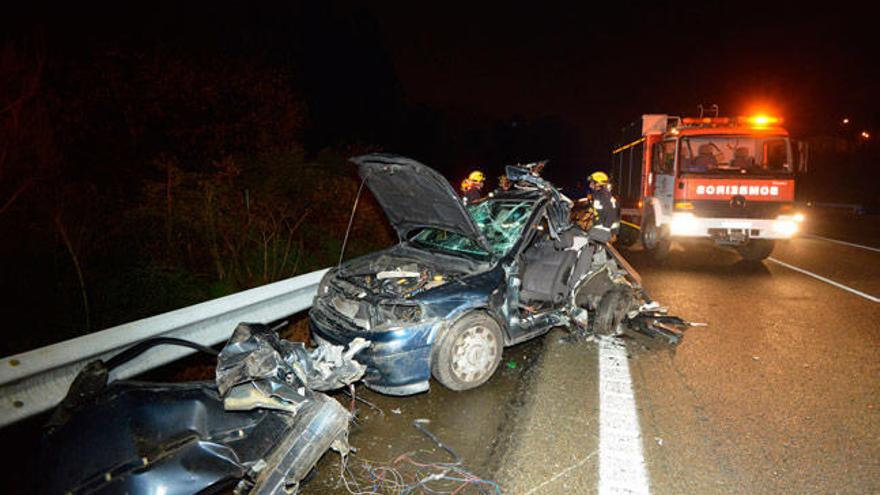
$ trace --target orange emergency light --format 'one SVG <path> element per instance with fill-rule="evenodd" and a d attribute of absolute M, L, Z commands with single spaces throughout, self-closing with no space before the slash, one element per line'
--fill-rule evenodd
<path fill-rule="evenodd" d="M 758 127 L 765 127 L 771 125 L 778 125 L 783 123 L 783 119 L 778 117 L 773 117 L 761 114 L 745 117 L 741 117 L 740 120 L 744 121 L 753 126 Z"/>

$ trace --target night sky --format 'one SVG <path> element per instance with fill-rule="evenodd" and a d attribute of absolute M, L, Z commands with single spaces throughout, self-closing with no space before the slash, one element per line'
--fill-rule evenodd
<path fill-rule="evenodd" d="M 697 103 L 718 103 L 726 111 L 743 112 L 753 107 L 775 109 L 797 121 L 807 118 L 813 125 L 844 112 L 876 112 L 877 104 L 871 90 L 877 90 L 879 44 L 864 10 L 841 7 L 824 10 L 728 2 L 716 7 L 703 2 L 676 2 L 668 5 L 652 2 L 644 6 L 626 5 L 614 10 L 598 11 L 593 7 L 513 7 L 458 10 L 445 7 L 426 12 L 421 7 L 384 7 L 375 11 L 405 88 L 414 99 L 436 105 L 469 108 L 497 117 L 513 111 L 528 115 L 559 114 L 580 125 L 597 120 L 616 120 L 647 111 L 692 112 Z"/>
<path fill-rule="evenodd" d="M 553 5 L 535 2 L 520 4 L 392 2 L 345 2 L 280 3 L 256 7 L 218 3 L 124 3 L 39 7 L 4 20 L 8 37 L 43 35 L 50 51 L 76 53 L 84 60 L 95 47 L 125 49 L 138 44 L 158 43 L 191 52 L 267 57 L 299 74 L 310 117 L 302 139 L 313 149 L 345 142 L 365 143 L 411 155 L 455 176 L 478 164 L 497 173 L 503 163 L 551 158 L 549 172 L 561 181 L 572 181 L 607 162 L 621 127 L 644 113 L 695 114 L 698 104 L 719 104 L 723 115 L 739 115 L 758 110 L 782 115 L 795 135 L 834 134 L 843 116 L 876 135 L 880 119 L 877 8 L 831 3 L 820 9 L 803 4 L 672 2 Z"/>
<path fill-rule="evenodd" d="M 558 115 L 585 131 L 583 138 L 594 160 L 603 156 L 594 146 L 609 143 L 603 130 L 612 129 L 639 114 L 648 112 L 683 114 L 696 111 L 696 105 L 718 103 L 723 113 L 742 114 L 754 110 L 767 110 L 785 116 L 792 131 L 815 132 L 834 127 L 843 114 L 872 126 L 877 124 L 878 110 L 877 94 L 880 70 L 875 14 L 860 7 L 837 4 L 820 10 L 799 4 L 775 7 L 769 3 L 724 2 L 722 6 L 704 2 L 645 3 L 641 5 L 618 2 L 618 9 L 598 10 L 593 5 L 548 7 L 534 2 L 524 7 L 434 8 L 387 6 L 375 10 L 408 97 L 437 107 L 476 112 L 497 118 L 518 113 L 527 116 Z"/>

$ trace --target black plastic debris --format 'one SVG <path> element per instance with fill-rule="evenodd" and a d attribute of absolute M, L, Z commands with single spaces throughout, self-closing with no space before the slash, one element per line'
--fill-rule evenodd
<path fill-rule="evenodd" d="M 667 315 L 664 308 L 659 308 L 656 310 L 642 310 L 635 316 L 629 319 L 628 323 L 628 327 L 637 332 L 653 338 L 661 338 L 671 345 L 676 345 L 680 343 L 684 335 L 684 331 L 688 328 L 694 326 L 702 326 L 705 324 L 699 323 L 693 323 L 686 321 L 679 317 Z"/>

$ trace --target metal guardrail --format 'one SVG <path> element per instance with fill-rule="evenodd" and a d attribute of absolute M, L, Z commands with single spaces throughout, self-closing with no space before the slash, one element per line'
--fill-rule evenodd
<path fill-rule="evenodd" d="M 324 269 L 162 314 L 128 323 L 23 353 L 3 358 L 0 362 L 0 426 L 4 426 L 52 408 L 64 397 L 74 378 L 86 364 L 97 359 L 107 359 L 135 343 L 151 337 L 164 336 L 180 338 L 211 346 L 227 340 L 239 322 L 267 323 L 285 318 L 310 307 L 320 281 L 327 269 Z M 122 365 L 111 374 L 111 379 L 130 377 L 179 359 L 196 351 L 176 346 L 160 346 L 149 350 L 136 360 Z"/>

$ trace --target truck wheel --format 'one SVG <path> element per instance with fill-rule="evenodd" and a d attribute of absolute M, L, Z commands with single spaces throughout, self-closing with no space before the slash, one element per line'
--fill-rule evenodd
<path fill-rule="evenodd" d="M 496 321 L 485 313 L 475 312 L 458 319 L 440 338 L 435 345 L 432 362 L 432 374 L 442 384 L 453 391 L 461 391 L 474 388 L 486 382 L 496 370 L 500 362 L 503 348 L 502 332 Z"/>
<path fill-rule="evenodd" d="M 623 333 L 623 324 L 632 301 L 630 296 L 623 291 L 612 289 L 605 293 L 598 304 L 593 324 L 593 328 L 594 332 L 600 335 L 612 336 Z"/>
<path fill-rule="evenodd" d="M 654 212 L 649 210 L 647 214 L 643 216 L 642 233 L 641 238 L 643 247 L 650 252 L 654 259 L 661 260 L 666 258 L 669 253 L 671 246 L 671 241 L 663 228 L 656 225 Z"/>
<path fill-rule="evenodd" d="M 748 261 L 760 261 L 765 259 L 771 255 L 775 247 L 775 241 L 766 239 L 751 239 L 746 244 L 736 247 L 736 249 L 742 258 Z"/>

